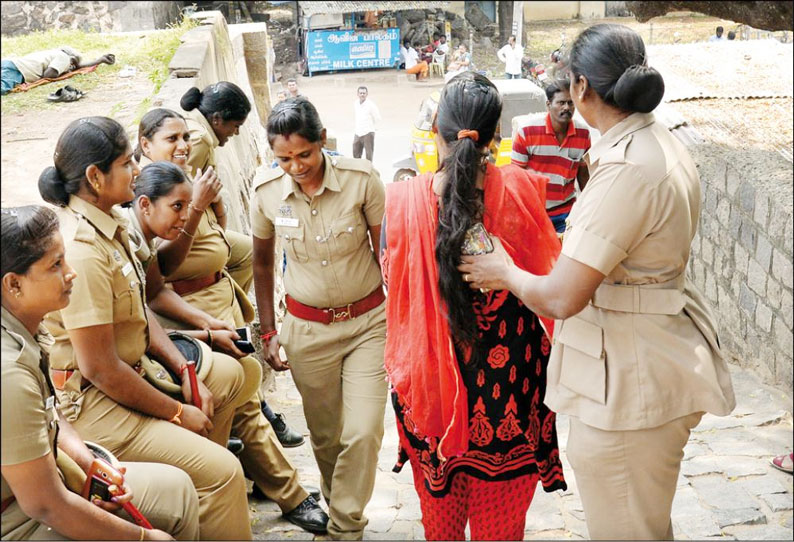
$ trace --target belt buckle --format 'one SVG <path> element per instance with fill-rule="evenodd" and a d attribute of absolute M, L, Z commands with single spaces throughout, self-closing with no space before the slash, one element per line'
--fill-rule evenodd
<path fill-rule="evenodd" d="M 338 312 L 333 308 L 329 308 L 328 311 L 330 311 L 332 317 L 331 324 L 353 318 L 352 313 L 352 302 L 343 309 Z"/>

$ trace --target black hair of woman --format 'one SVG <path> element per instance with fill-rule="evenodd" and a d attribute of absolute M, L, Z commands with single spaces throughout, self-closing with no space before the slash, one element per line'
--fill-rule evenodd
<path fill-rule="evenodd" d="M 169 195 L 176 185 L 190 181 L 184 171 L 174 163 L 166 161 L 159 161 L 146 165 L 135 179 L 135 200 L 122 205 L 124 208 L 129 206 L 142 196 L 146 196 L 153 203 L 160 198 Z"/>
<path fill-rule="evenodd" d="M 20 207 L 4 208 L 0 209 L 0 231 L 1 249 L 0 278 L 9 273 L 23 275 L 27 273 L 31 266 L 41 259 L 50 247 L 59 224 L 56 214 L 49 208 L 39 205 L 30 205 Z"/>
<path fill-rule="evenodd" d="M 124 128 L 115 120 L 105 117 L 94 116 L 81 118 L 71 122 L 59 137 L 54 154 L 54 166 L 49 166 L 42 171 L 38 181 L 39 192 L 44 200 L 52 204 L 63 207 L 68 204 L 70 195 L 77 194 L 84 182 L 91 193 L 97 194 L 86 178 L 86 170 L 92 164 L 104 173 L 108 173 L 114 161 L 128 149 L 129 141 Z"/>
<path fill-rule="evenodd" d="M 186 111 L 198 109 L 207 120 L 211 122 L 213 115 L 217 115 L 223 121 L 244 121 L 247 117 L 251 110 L 251 104 L 247 97 L 240 87 L 233 83 L 226 81 L 221 81 L 206 87 L 201 91 L 195 87 L 190 88 L 182 97 L 180 101 L 180 107 Z"/>
<path fill-rule="evenodd" d="M 293 134 L 299 135 L 311 143 L 321 142 L 324 137 L 324 129 L 317 110 L 311 102 L 304 97 L 287 98 L 275 105 L 268 116 L 266 127 L 268 140 L 271 146 L 278 135 L 286 137 Z"/>
<path fill-rule="evenodd" d="M 170 118 L 175 118 L 185 120 L 182 115 L 172 110 L 164 108 L 156 108 L 147 112 L 142 118 L 138 128 L 137 143 L 133 155 L 136 161 L 140 161 L 142 155 L 142 151 L 140 143 L 141 138 L 145 138 L 151 140 L 166 120 Z"/>
<path fill-rule="evenodd" d="M 472 307 L 475 297 L 457 269 L 461 262 L 461 252 L 466 232 L 482 218 L 483 204 L 476 185 L 478 174 L 486 165 L 488 145 L 493 138 L 502 109 L 502 102 L 499 92 L 490 80 L 475 72 L 465 72 L 450 80 L 441 93 L 434 127 L 447 145 L 448 151 L 439 171 L 443 171 L 446 181 L 441 198 L 435 253 L 439 268 L 439 285 L 441 297 L 447 306 L 447 317 L 452 335 L 458 344 L 475 347 L 478 339 L 477 321 L 473 316 Z M 461 136 L 461 131 L 476 131 L 476 136 Z M 476 347 L 471 353 L 475 365 L 479 356 Z"/>
<path fill-rule="evenodd" d="M 589 85 L 606 104 L 628 112 L 649 113 L 661 102 L 665 89 L 663 77 L 655 68 L 648 66 L 645 46 L 642 39 L 637 32 L 623 25 L 603 23 L 591 26 L 580 33 L 572 45 L 569 56 L 570 62 L 571 79 L 576 83 L 582 75 L 587 80 Z"/>

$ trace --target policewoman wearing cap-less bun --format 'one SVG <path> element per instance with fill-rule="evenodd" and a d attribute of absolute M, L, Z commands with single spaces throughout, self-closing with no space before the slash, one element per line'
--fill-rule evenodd
<path fill-rule="evenodd" d="M 551 355 L 545 403 L 553 410 L 570 415 L 570 431 L 566 450 L 581 496 L 591 539 L 672 539 L 673 533 L 670 515 L 684 448 L 691 432 L 705 412 L 727 416 L 736 405 L 726 361 L 721 353 L 713 317 L 703 297 L 686 278 L 687 261 L 700 214 L 700 184 L 696 167 L 685 147 L 651 113 L 665 94 L 662 74 L 649 66 L 644 44 L 638 33 L 622 25 L 599 24 L 582 31 L 570 50 L 571 97 L 584 119 L 603 134 L 584 157 L 592 176 L 570 213 L 559 259 L 548 276 L 535 276 L 516 267 L 499 245 L 493 254 L 465 258 L 459 269 L 473 288 L 509 289 L 536 313 L 560 320 Z"/>
<path fill-rule="evenodd" d="M 70 262 L 77 274 L 72 286 L 72 302 L 65 308 L 48 314 L 44 322 L 56 341 L 51 350 L 51 374 L 64 415 L 84 438 L 106 447 L 121 460 L 162 462 L 181 468 L 191 477 L 199 497 L 200 538 L 205 539 L 251 539 L 244 475 L 238 461 L 225 447 L 235 410 L 241 400 L 245 374 L 237 361 L 224 355 L 213 359 L 212 368 L 198 385 L 202 408 L 191 405 L 191 389 L 185 368 L 186 360 L 144 304 L 144 272 L 130 246 L 127 222 L 113 207 L 134 198 L 133 181 L 138 172 L 123 126 L 106 117 L 87 117 L 71 122 L 59 138 L 54 155 L 54 166 L 47 167 L 39 177 L 39 190 L 44 200 L 62 208 L 61 225 Z M 182 401 L 169 396 L 143 378 L 143 366 L 151 356 L 181 378 Z"/>

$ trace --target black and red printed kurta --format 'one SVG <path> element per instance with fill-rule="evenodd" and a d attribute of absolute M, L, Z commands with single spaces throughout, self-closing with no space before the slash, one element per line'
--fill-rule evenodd
<path fill-rule="evenodd" d="M 507 290 L 486 292 L 473 306 L 486 356 L 480 367 L 473 367 L 463 361 L 464 356 L 458 351 L 459 368 L 468 395 L 469 449 L 462 456 L 449 458 L 442 462 L 437 453 L 438 438 L 428 438 L 418 433 L 410 412 L 395 391 L 392 397 L 400 438 L 400 458 L 394 470 L 399 471 L 407 458 L 412 461 L 412 468 L 421 470 L 431 494 L 440 498 L 447 493 L 454 474 L 460 471 L 485 480 L 506 480 L 537 472 L 546 492 L 567 488 L 559 456 L 554 413 L 543 404 L 546 384 L 546 369 L 551 345 L 535 314 Z"/>

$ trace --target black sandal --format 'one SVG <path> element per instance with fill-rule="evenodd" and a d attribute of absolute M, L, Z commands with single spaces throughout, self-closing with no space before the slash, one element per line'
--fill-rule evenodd
<path fill-rule="evenodd" d="M 48 100 L 54 102 L 71 102 L 76 101 L 82 98 L 83 94 L 75 89 L 67 86 L 59 89 L 53 93 L 48 96 Z"/>

